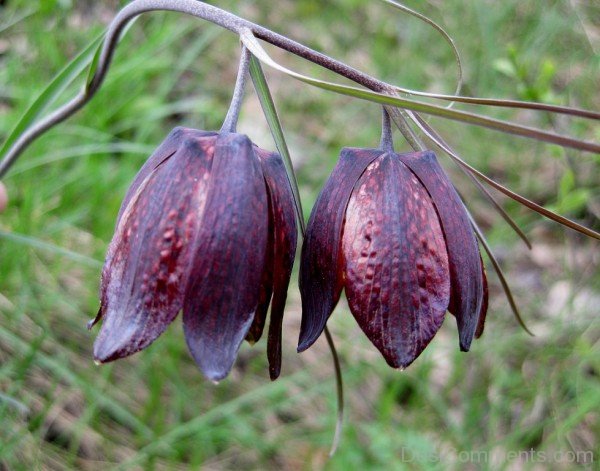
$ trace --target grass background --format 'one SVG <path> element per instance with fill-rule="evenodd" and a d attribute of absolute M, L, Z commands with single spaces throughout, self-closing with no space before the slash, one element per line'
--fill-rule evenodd
<path fill-rule="evenodd" d="M 5 179 L 12 202 L 0 219 L 0 469 L 375 469 L 592 469 L 600 455 L 600 328 L 597 318 L 600 296 L 599 245 L 548 222 L 504 198 L 501 202 L 533 239 L 533 251 L 528 250 L 450 164 L 446 166 L 487 233 L 535 338 L 518 329 L 494 274 L 488 266 L 491 296 L 486 332 L 467 355 L 458 351 L 455 323 L 450 318 L 423 355 L 405 372 L 392 371 L 359 331 L 343 300 L 329 323 L 341 354 L 347 397 L 346 423 L 339 451 L 331 461 L 326 460 L 335 422 L 335 391 L 330 357 L 323 340 L 301 356 L 294 353 L 301 310 L 295 281 L 290 289 L 284 335 L 284 363 L 281 380 L 269 383 L 263 340 L 253 347 L 244 344 L 231 376 L 217 387 L 203 380 L 187 352 L 179 320 L 142 354 L 97 368 L 90 357 L 94 334 L 84 327 L 97 310 L 99 271 L 122 196 L 143 161 L 175 124 L 215 130 L 225 115 L 235 77 L 238 49 L 236 38 L 205 23 L 170 13 L 156 13 L 143 16 L 123 40 L 105 85 L 87 108 L 34 143 Z M 600 7 L 591 0 L 550 1 L 432 0 L 406 3 L 444 23 L 463 55 L 466 78 L 465 93 L 481 96 L 540 100 L 599 110 Z M 214 2 L 330 54 L 381 78 L 409 88 L 451 93 L 454 88 L 454 58 L 444 41 L 427 26 L 374 0 Z M 105 27 L 119 7 L 118 1 L 4 0 L 0 9 L 0 142 L 50 78 Z M 600 158 L 433 118 L 431 122 L 475 166 L 534 200 L 598 229 Z M 342 146 L 374 146 L 379 136 L 379 107 L 315 90 L 265 69 L 288 137 L 307 215 Z M 491 115 L 598 140 L 600 128 L 575 119 L 504 110 L 484 110 Z M 274 148 L 256 98 L 249 89 L 239 128 L 264 148 Z M 329 76 L 312 66 L 270 49 L 283 62 L 316 75 Z M 77 93 L 74 85 L 64 94 L 62 101 Z M 397 136 L 396 149 L 407 149 Z"/>

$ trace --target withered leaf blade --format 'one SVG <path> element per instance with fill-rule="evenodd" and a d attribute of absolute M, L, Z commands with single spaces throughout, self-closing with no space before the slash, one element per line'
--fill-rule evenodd
<path fill-rule="evenodd" d="M 110 245 L 102 275 L 101 290 L 101 308 L 98 318 L 103 317 L 104 321 L 94 345 L 94 356 L 97 361 L 106 362 L 127 356 L 141 350 L 151 343 L 164 331 L 182 308 L 184 291 L 190 263 L 192 239 L 197 230 L 204 205 L 212 161 L 211 157 L 214 138 L 188 138 L 183 139 L 175 153 L 149 174 L 131 198 L 122 216 Z"/>
<path fill-rule="evenodd" d="M 203 131 L 190 128 L 180 127 L 175 127 L 168 135 L 165 139 L 146 161 L 137 173 L 124 198 L 119 211 L 117 219 L 117 225 L 120 220 L 129 202 L 139 187 L 152 171 L 173 154 L 186 139 L 191 139 L 210 136 L 216 136 L 216 133 L 211 131 Z"/>
<path fill-rule="evenodd" d="M 192 265 L 190 279 L 185 293 L 183 311 L 183 321 L 186 340 L 193 357 L 206 377 L 214 382 L 223 379 L 231 369 L 241 343 L 249 330 L 259 303 L 260 285 L 266 256 L 268 220 L 268 208 L 266 188 L 260 164 L 253 154 L 252 144 L 246 136 L 232 133 L 218 135 L 214 151 L 213 164 L 205 209 L 199 231 L 193 243 Z"/>
<path fill-rule="evenodd" d="M 450 278 L 444 237 L 435 209 L 426 190 L 411 171 L 399 160 L 397 154 L 386 154 L 373 162 L 358 181 L 348 204 L 342 244 L 345 270 L 345 291 L 351 311 L 368 338 L 380 351 L 390 366 L 404 368 L 413 362 L 426 347 L 442 325 L 450 296 Z"/>
<path fill-rule="evenodd" d="M 354 185 L 370 163 L 384 152 L 378 149 L 344 148 L 341 153 L 340 159 L 322 190 L 313 208 L 307 226 L 302 248 L 299 280 L 302 300 L 302 316 L 298 352 L 302 352 L 311 346 L 321 334 L 330 315 L 338 302 L 343 285 L 343 270 L 341 262 L 341 240 L 346 210 Z"/>
<path fill-rule="evenodd" d="M 483 281 L 478 243 L 469 218 L 463 203 L 444 171 L 437 161 L 435 154 L 430 151 L 403 154 L 399 157 L 416 175 L 430 194 L 439 216 L 446 241 L 450 271 L 451 293 L 449 311 L 455 315 L 458 327 L 460 348 L 464 351 L 468 351 L 477 329 L 484 293 Z"/>
<path fill-rule="evenodd" d="M 279 154 L 254 147 L 256 152 L 260 159 L 268 189 L 270 214 L 274 240 L 272 264 L 268 269 L 273 273 L 273 297 L 268 336 L 267 354 L 269 362 L 269 371 L 271 380 L 275 380 L 279 376 L 281 368 L 282 342 L 282 324 L 288 289 L 293 267 L 297 243 L 297 232 L 294 197 L 282 158 Z"/>

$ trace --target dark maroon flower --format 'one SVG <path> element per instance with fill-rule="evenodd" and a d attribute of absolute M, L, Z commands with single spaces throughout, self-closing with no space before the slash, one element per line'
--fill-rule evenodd
<path fill-rule="evenodd" d="M 282 160 L 278 154 L 265 151 L 253 145 L 247 136 L 234 133 L 207 132 L 177 127 L 142 167 L 126 195 L 119 214 L 116 230 L 109 247 L 102 275 L 100 311 L 94 323 L 103 318 L 102 327 L 94 345 L 94 358 L 100 362 L 107 362 L 130 355 L 146 347 L 159 336 L 182 310 L 185 337 L 193 357 L 206 377 L 214 381 L 224 378 L 230 370 L 242 340 L 257 341 L 262 333 L 269 303 L 273 298 L 267 348 L 272 380 L 279 376 L 281 359 L 281 328 L 284 306 L 296 248 L 296 227 L 293 197 Z"/>
<path fill-rule="evenodd" d="M 481 334 L 487 306 L 487 286 L 477 241 L 462 201 L 437 161 L 434 153 L 430 151 L 402 154 L 376 149 L 347 149 L 342 150 L 340 160 L 322 191 L 313 209 L 307 228 L 301 257 L 300 280 L 303 313 L 298 350 L 303 351 L 310 347 L 320 335 L 344 288 L 350 309 L 362 329 L 392 367 L 405 367 L 412 363 L 428 344 L 441 326 L 447 309 L 456 316 L 461 349 L 467 352 L 474 336 Z"/>

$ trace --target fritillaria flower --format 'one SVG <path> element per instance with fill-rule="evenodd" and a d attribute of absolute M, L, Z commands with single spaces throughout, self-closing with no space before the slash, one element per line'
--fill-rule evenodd
<path fill-rule="evenodd" d="M 437 161 L 434 153 L 429 151 L 403 154 L 397 154 L 390 150 L 348 148 L 343 150 L 339 161 L 316 202 L 308 224 L 301 258 L 300 281 L 303 313 L 298 351 L 305 351 L 319 337 L 344 288 L 350 309 L 360 327 L 392 367 L 403 368 L 412 363 L 430 342 L 441 326 L 447 309 L 456 316 L 461 350 L 468 351 L 474 337 L 481 335 L 487 306 L 487 284 L 476 238 L 462 201 Z"/>
<path fill-rule="evenodd" d="M 269 304 L 272 298 L 271 316 L 267 347 L 271 379 L 278 378 L 281 361 L 281 327 L 287 289 L 291 273 L 297 238 L 293 196 L 280 155 L 258 148 L 243 134 L 207 132 L 177 127 L 148 160 L 137 175 L 122 204 L 115 233 L 109 247 L 102 274 L 100 311 L 92 324 L 103 318 L 103 324 L 94 345 L 94 358 L 101 363 L 125 357 L 145 348 L 161 334 L 182 310 L 185 336 L 191 354 L 207 378 L 217 381 L 225 377 L 231 369 L 242 340 L 257 341 L 262 334 Z"/>

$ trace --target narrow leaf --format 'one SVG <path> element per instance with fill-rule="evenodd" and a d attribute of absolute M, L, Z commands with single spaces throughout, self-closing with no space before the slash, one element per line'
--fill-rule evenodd
<path fill-rule="evenodd" d="M 450 46 L 454 55 L 457 68 L 457 84 L 455 94 L 458 95 L 462 89 L 463 81 L 463 74 L 462 61 L 460 57 L 460 54 L 451 36 L 447 33 L 443 27 L 425 15 L 411 9 L 400 3 L 393 0 L 381 0 L 396 8 L 417 18 L 431 26 L 441 34 L 444 39 Z M 452 102 L 449 106 L 448 107 L 452 106 Z"/>
<path fill-rule="evenodd" d="M 595 231 L 549 210 L 503 186 L 468 164 L 455 152 L 435 130 L 417 115 L 415 115 L 415 121 L 422 131 L 437 145 L 462 167 L 494 188 L 534 211 L 562 225 L 570 228 L 587 236 L 600 240 L 600 233 Z"/>
<path fill-rule="evenodd" d="M 295 202 L 297 215 L 301 229 L 303 235 L 305 231 L 305 225 L 303 212 L 300 198 L 298 185 L 294 170 L 292 161 L 279 118 L 263 71 L 259 61 L 253 54 L 250 61 L 250 73 L 252 80 L 266 119 L 277 148 L 283 159 L 291 186 Z"/>
<path fill-rule="evenodd" d="M 506 296 L 512 311 L 516 319 L 522 328 L 531 336 L 536 336 L 532 332 L 526 325 L 522 318 L 507 281 L 498 261 L 494 255 L 483 233 L 471 215 L 468 213 L 474 230 L 477 236 L 488 256 L 496 272 Z"/>
<path fill-rule="evenodd" d="M 570 148 L 596 153 L 600 153 L 600 144 L 581 140 L 534 128 L 491 118 L 467 112 L 450 109 L 386 94 L 364 89 L 327 82 L 303 75 L 286 68 L 273 60 L 262 47 L 250 30 L 246 29 L 241 32 L 240 37 L 248 49 L 261 61 L 287 75 L 313 86 L 340 94 L 357 98 L 385 105 L 390 105 L 411 110 L 483 127 L 510 134 L 517 135 Z M 387 93 L 397 93 L 390 85 Z"/>
<path fill-rule="evenodd" d="M 452 159 L 461 171 L 470 178 L 471 181 L 490 202 L 503 218 L 524 242 L 528 249 L 532 248 L 531 243 L 526 235 L 490 192 L 482 184 L 474 175 L 462 166 Z M 409 113 L 409 115 L 419 127 L 428 129 L 428 132 L 439 140 L 442 140 L 438 133 L 425 121 L 417 114 L 413 113 Z"/>
<path fill-rule="evenodd" d="M 49 106 L 53 104 L 60 95 L 80 74 L 88 65 L 92 61 L 99 44 L 103 37 L 102 34 L 89 43 L 87 47 L 61 70 L 39 95 L 35 101 L 31 104 L 13 129 L 0 149 L 0 157 L 4 157 L 12 145 L 26 129 L 30 127 L 37 119 Z"/>

